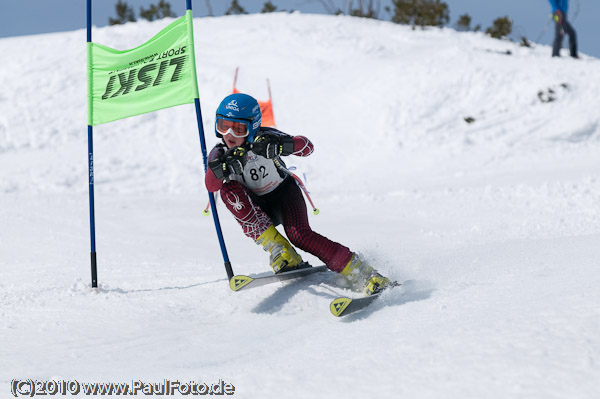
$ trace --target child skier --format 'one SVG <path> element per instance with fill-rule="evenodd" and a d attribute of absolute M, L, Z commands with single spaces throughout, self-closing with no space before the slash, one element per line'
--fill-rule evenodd
<path fill-rule="evenodd" d="M 390 280 L 369 266 L 346 247 L 312 231 L 309 225 L 306 205 L 300 189 L 286 171 L 281 156 L 293 155 L 304 157 L 313 153 L 313 144 L 304 136 L 291 136 L 273 128 L 261 127 L 261 112 L 258 102 L 249 95 L 238 93 L 226 96 L 216 111 L 215 133 L 223 142 L 216 145 L 209 154 L 208 161 L 209 169 L 205 177 L 206 188 L 211 192 L 219 191 L 223 202 L 241 226 L 245 234 L 270 253 L 270 264 L 275 274 L 307 266 L 288 240 L 277 231 L 275 225 L 282 224 L 286 234 L 293 245 L 319 258 L 331 270 L 342 274 L 354 289 L 361 290 L 369 295 L 379 292 L 390 284 Z"/>

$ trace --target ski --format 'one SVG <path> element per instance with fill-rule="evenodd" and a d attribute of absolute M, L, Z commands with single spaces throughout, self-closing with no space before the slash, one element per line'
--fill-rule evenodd
<path fill-rule="evenodd" d="M 243 275 L 235 275 L 229 280 L 230 288 L 234 291 L 239 291 L 243 289 L 253 288 L 268 284 L 302 277 L 319 272 L 323 272 L 329 269 L 325 266 L 319 266 L 313 267 L 307 264 L 308 266 L 296 270 L 270 275 L 254 277 Z"/>
<path fill-rule="evenodd" d="M 379 297 L 380 293 L 379 293 L 368 296 L 359 298 L 338 297 L 333 300 L 330 305 L 330 311 L 334 316 L 339 317 L 347 315 L 363 309 Z"/>
<path fill-rule="evenodd" d="M 359 311 L 365 308 L 378 298 L 384 290 L 377 293 L 363 297 L 358 298 L 338 297 L 333 300 L 330 304 L 330 310 L 333 315 L 337 317 L 345 316 L 352 313 Z M 386 289 L 402 285 L 400 283 L 394 282 L 389 285 Z"/>

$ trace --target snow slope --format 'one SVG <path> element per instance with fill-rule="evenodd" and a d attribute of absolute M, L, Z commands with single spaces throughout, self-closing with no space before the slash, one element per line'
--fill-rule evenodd
<path fill-rule="evenodd" d="M 600 158 L 600 70 L 597 58 L 551 59 L 548 46 L 529 49 L 474 33 L 459 33 L 448 29 L 416 30 L 385 22 L 344 17 L 282 13 L 197 19 L 194 25 L 200 94 L 208 146 L 216 144 L 212 128 L 217 102 L 230 92 L 235 67 L 240 66 L 239 89 L 266 100 L 266 78 L 270 78 L 277 126 L 288 133 L 307 135 L 317 148 L 309 158 L 289 160 L 305 178 L 321 214 L 310 218 L 313 229 L 362 253 L 385 274 L 408 284 L 389 293 L 364 312 L 340 320 L 329 315 L 328 304 L 337 295 L 350 293 L 339 287 L 333 274 L 236 293 L 229 289 L 211 218 L 201 216 L 207 200 L 197 128 L 193 106 L 176 107 L 94 128 L 97 240 L 100 293 L 90 293 L 85 60 L 85 31 L 0 39 L 0 262 L 0 398 L 9 397 L 11 381 L 16 378 L 77 380 L 81 382 L 182 381 L 231 382 L 239 398 L 545 398 L 600 398 Z M 267 255 L 243 235 L 224 207 L 219 210 L 233 270 L 245 274 L 268 272 Z M 121 49 L 136 47 L 168 24 L 170 20 L 94 29 L 94 41 Z M 303 253 L 315 265 L 319 261 Z"/>

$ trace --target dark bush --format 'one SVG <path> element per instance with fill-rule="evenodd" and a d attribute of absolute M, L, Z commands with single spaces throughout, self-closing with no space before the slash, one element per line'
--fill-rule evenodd
<path fill-rule="evenodd" d="M 392 0 L 393 7 L 392 10 L 393 12 L 392 21 L 401 24 L 409 24 L 413 26 L 436 26 L 441 27 L 448 23 L 449 19 L 449 9 L 447 4 L 438 0 Z"/>
<path fill-rule="evenodd" d="M 115 10 L 118 18 L 114 19 L 109 17 L 109 25 L 114 25 L 123 24 L 127 22 L 135 22 L 136 20 L 134 12 L 132 8 L 128 6 L 128 4 L 119 0 L 115 6 Z"/>
<path fill-rule="evenodd" d="M 512 20 L 507 16 L 495 19 L 493 22 L 493 25 L 486 30 L 486 35 L 487 34 L 494 38 L 500 39 L 504 38 L 509 35 L 512 31 Z"/>
<path fill-rule="evenodd" d="M 177 16 L 171 9 L 170 3 L 164 0 L 160 0 L 157 5 L 151 4 L 147 10 L 142 7 L 140 9 L 140 17 L 145 19 L 149 21 L 153 21 L 159 19 L 167 17 L 175 17 Z"/>
<path fill-rule="evenodd" d="M 472 20 L 470 16 L 467 14 L 465 14 L 460 16 L 457 22 L 457 29 L 460 31 L 468 31 L 472 28 L 470 26 Z"/>
<path fill-rule="evenodd" d="M 238 3 L 238 0 L 232 0 L 230 7 L 226 10 L 225 15 L 242 14 L 247 14 L 246 10 Z"/>
<path fill-rule="evenodd" d="M 268 1 L 264 3 L 261 13 L 268 13 L 276 11 L 277 7 L 270 1 Z"/>

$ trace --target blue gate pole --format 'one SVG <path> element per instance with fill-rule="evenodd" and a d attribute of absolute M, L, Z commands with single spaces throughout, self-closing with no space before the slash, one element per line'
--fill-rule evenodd
<path fill-rule="evenodd" d="M 88 124 L 88 152 L 89 182 L 89 198 L 90 220 L 91 257 L 91 283 L 92 289 L 97 289 L 98 284 L 97 279 L 96 244 L 95 246 L 95 222 L 94 199 L 94 183 L 93 160 L 93 126 Z M 90 63 L 89 54 L 91 50 L 90 44 L 92 40 L 92 0 L 87 0 L 87 34 L 88 68 L 90 68 L 89 61 Z M 88 91 L 88 106 L 91 100 L 89 97 L 92 93 Z M 89 91 L 89 86 L 90 82 L 88 82 L 88 89 Z M 88 114 L 91 110 L 88 108 Z"/>
<path fill-rule="evenodd" d="M 234 275 L 225 244 L 221 227 L 214 198 L 214 194 L 209 192 L 209 198 L 214 222 L 224 262 L 225 268 L 229 281 Z M 199 98 L 195 98 L 194 101 L 196 111 L 198 128 L 205 172 L 206 173 L 208 169 L 207 164 L 207 151 L 203 126 L 202 116 Z M 186 9 L 191 11 L 192 7 L 191 0 L 186 0 Z M 193 48 L 190 56 L 195 58 L 195 52 Z M 195 69 L 195 59 L 193 63 Z"/>
<path fill-rule="evenodd" d="M 224 264 L 229 281 L 234 275 L 225 244 L 215 202 L 213 193 L 209 192 L 209 197 L 213 218 L 224 261 Z M 199 100 L 197 97 L 195 103 L 197 117 L 200 135 L 200 139 L 205 173 L 207 173 L 207 152 L 203 128 L 201 110 Z"/>

